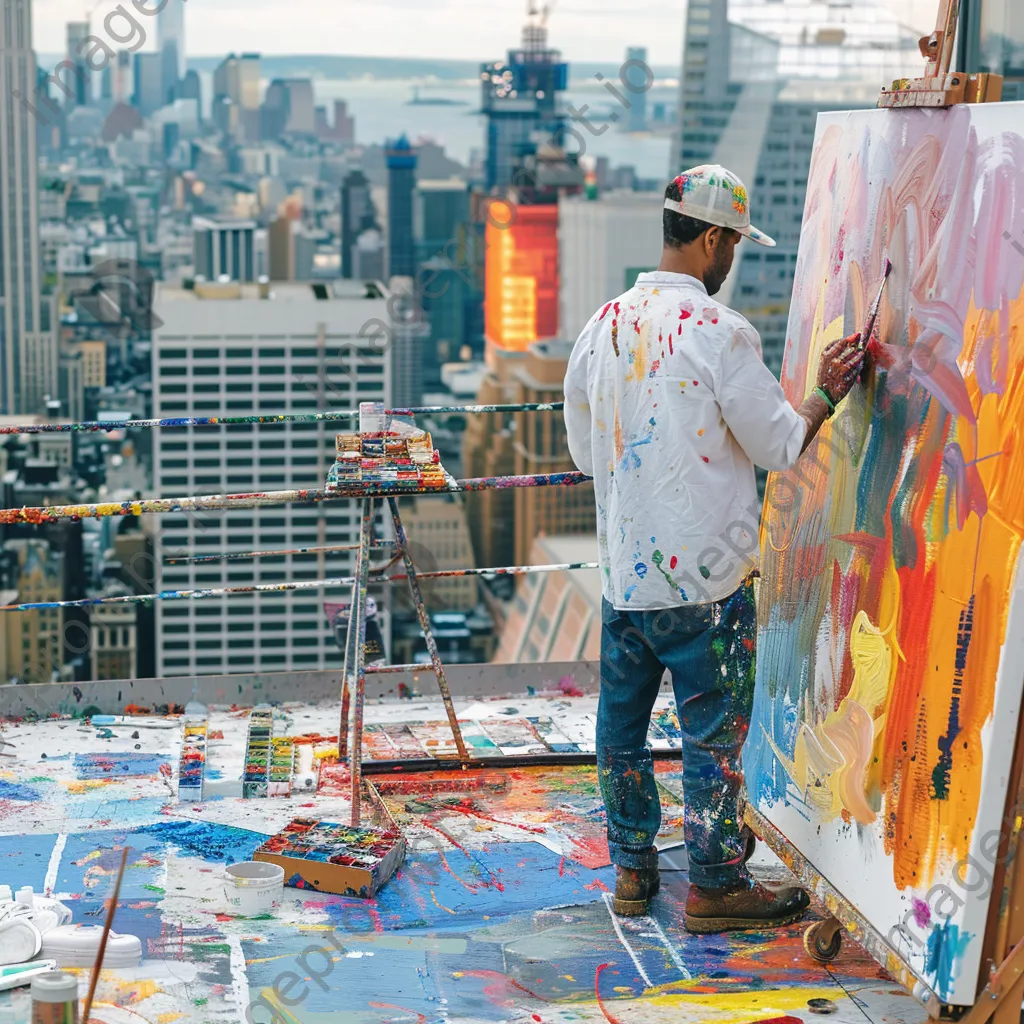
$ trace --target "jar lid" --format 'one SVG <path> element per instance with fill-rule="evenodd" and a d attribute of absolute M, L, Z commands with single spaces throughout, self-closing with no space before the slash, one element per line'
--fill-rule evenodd
<path fill-rule="evenodd" d="M 78 985 L 77 978 L 70 973 L 59 971 L 53 971 L 35 976 L 31 982 L 31 995 L 34 1002 L 56 1003 L 74 1002 L 77 1006 L 78 996 Z"/>

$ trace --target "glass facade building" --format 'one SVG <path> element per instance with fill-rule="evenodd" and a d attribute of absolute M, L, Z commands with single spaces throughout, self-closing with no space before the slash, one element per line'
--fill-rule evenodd
<path fill-rule="evenodd" d="M 781 368 L 814 131 L 818 111 L 874 106 L 882 85 L 923 65 L 917 46 L 918 34 L 875 0 L 852 0 L 844 5 L 816 3 L 811 0 L 690 0 L 686 16 L 679 108 L 679 132 L 672 175 L 687 167 L 712 162 L 730 167 L 749 187 L 753 220 L 779 243 L 773 250 L 745 242 L 737 251 L 737 266 L 723 288 L 720 298 L 747 317 L 760 333 L 766 362 L 776 374 Z"/>

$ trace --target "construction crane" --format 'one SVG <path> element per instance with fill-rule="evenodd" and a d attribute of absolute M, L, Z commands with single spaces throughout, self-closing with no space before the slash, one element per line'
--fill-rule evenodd
<path fill-rule="evenodd" d="M 532 19 L 540 19 L 537 23 L 538 27 L 546 29 L 548 18 L 555 5 L 556 0 L 551 0 L 541 6 L 534 0 L 528 0 L 528 16 Z"/>

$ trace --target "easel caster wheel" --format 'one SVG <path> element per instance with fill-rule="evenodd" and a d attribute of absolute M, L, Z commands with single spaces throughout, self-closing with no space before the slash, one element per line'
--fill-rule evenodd
<path fill-rule="evenodd" d="M 838 957 L 842 944 L 842 933 L 840 923 L 833 919 L 827 921 L 817 922 L 809 927 L 804 933 L 803 942 L 806 951 L 811 958 L 822 964 L 829 963 Z"/>

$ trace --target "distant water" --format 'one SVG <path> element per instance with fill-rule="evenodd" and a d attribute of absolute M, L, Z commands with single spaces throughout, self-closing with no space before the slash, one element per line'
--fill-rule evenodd
<path fill-rule="evenodd" d="M 425 84 L 420 80 L 356 80 L 315 80 L 314 85 L 317 103 L 329 106 L 329 117 L 333 117 L 333 100 L 345 99 L 350 114 L 355 116 L 357 141 L 366 144 L 379 143 L 405 132 L 411 140 L 426 135 L 445 147 L 451 157 L 467 165 L 473 149 L 482 149 L 485 142 L 485 119 L 479 114 L 480 90 L 478 82 Z M 593 132 L 579 122 L 576 126 L 585 140 L 587 154 L 608 157 L 613 167 L 632 163 L 641 177 L 668 178 L 670 160 L 671 134 L 628 133 L 618 128 L 628 115 L 617 99 L 596 82 L 576 87 L 567 93 L 567 102 L 592 122 Z M 656 84 L 647 94 L 648 117 L 656 102 L 674 108 L 678 92 L 674 84 L 660 87 Z M 421 101 L 432 97 L 464 101 L 465 105 L 407 105 L 417 86 Z M 621 115 L 618 123 L 610 123 L 607 118 L 616 111 Z M 570 140 L 569 147 L 579 148 L 579 141 Z M 608 130 L 596 134 L 608 122 Z"/>
<path fill-rule="evenodd" d="M 356 121 L 356 139 L 361 144 L 380 144 L 405 132 L 413 142 L 422 135 L 444 146 L 451 158 L 468 165 L 473 149 L 483 149 L 485 141 L 485 119 L 478 114 L 481 90 L 477 81 L 426 81 L 422 79 L 334 79 L 314 78 L 316 103 L 329 107 L 328 117 L 333 119 L 333 100 L 344 99 Z M 590 120 L 596 132 L 607 122 L 610 127 L 598 136 L 581 124 L 576 125 L 586 142 L 586 153 L 595 156 L 607 156 L 613 167 L 632 164 L 640 177 L 661 179 L 670 177 L 671 134 L 631 133 L 619 130 L 628 112 L 598 81 L 582 80 L 566 94 L 568 103 Z M 676 106 L 678 89 L 676 81 L 657 82 L 646 95 L 649 118 L 656 104 L 664 104 L 668 110 Z M 418 87 L 421 100 L 435 97 L 463 101 L 465 105 L 408 105 Z M 212 75 L 201 71 L 204 98 L 208 107 Z M 621 115 L 619 123 L 607 121 L 613 112 Z M 578 148 L 580 143 L 570 140 L 569 146 Z"/>

